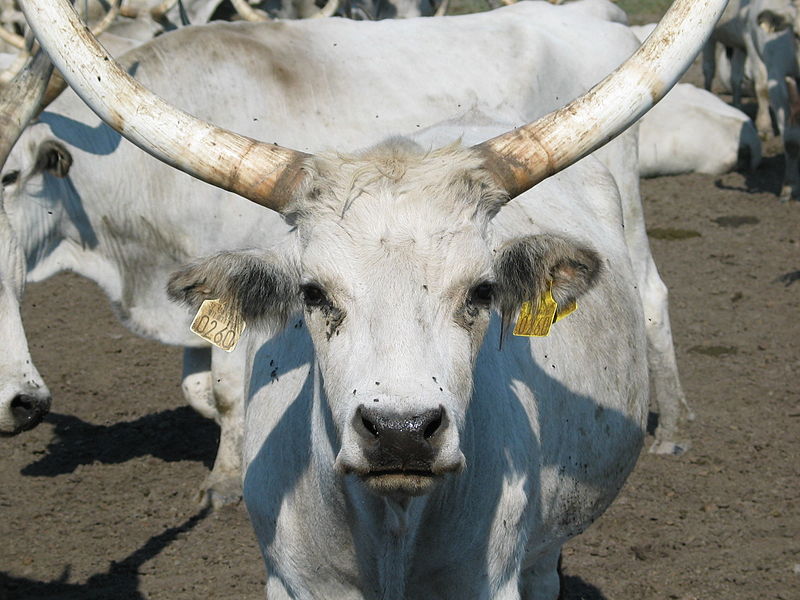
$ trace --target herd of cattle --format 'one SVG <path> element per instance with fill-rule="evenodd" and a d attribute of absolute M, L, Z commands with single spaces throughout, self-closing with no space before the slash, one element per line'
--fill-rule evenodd
<path fill-rule="evenodd" d="M 678 378 L 664 286 L 649 252 L 638 177 L 758 167 L 763 136 L 775 126 L 784 143 L 787 166 L 781 199 L 800 197 L 797 5 L 789 0 L 679 0 L 645 44 L 654 27 L 628 27 L 626 13 L 607 1 L 525 2 L 479 14 L 440 18 L 446 3 L 375 0 L 329 4 L 194 0 L 175 2 L 78 0 L 75 7 L 96 26 L 100 47 L 66 0 L 5 0 L 2 12 L 7 50 L 0 122 L 2 205 L 0 212 L 0 334 L 7 349 L 0 361 L 0 432 L 10 436 L 39 424 L 52 403 L 47 387 L 31 360 L 18 308 L 24 285 L 68 269 L 94 280 L 105 290 L 122 322 L 135 333 L 184 348 L 183 392 L 190 404 L 222 428 L 217 459 L 203 487 L 205 501 L 215 507 L 244 497 L 267 567 L 267 596 L 277 598 L 557 598 L 560 589 L 557 568 L 561 545 L 596 519 L 614 499 L 639 455 L 650 395 L 661 416 L 652 452 L 678 454 L 688 448 L 680 424 L 691 415 Z M 703 56 L 707 88 L 719 69 L 737 104 L 749 79 L 759 105 L 756 122 L 703 89 L 680 83 L 637 126 L 627 129 L 679 79 L 710 34 Z M 209 344 L 189 331 L 192 317 L 206 300 L 219 300 L 224 321 L 246 323 L 245 336 L 233 353 Z M 511 335 L 528 309 L 548 320 L 542 338 Z M 335 13 L 363 19 L 270 20 L 267 16 L 312 17 Z M 48 55 L 37 51 L 19 37 L 29 28 Z M 578 309 L 556 319 L 542 307 L 561 310 L 577 302 Z"/>

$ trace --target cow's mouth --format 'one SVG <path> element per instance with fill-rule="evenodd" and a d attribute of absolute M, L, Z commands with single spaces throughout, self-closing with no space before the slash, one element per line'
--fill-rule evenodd
<path fill-rule="evenodd" d="M 361 475 L 361 479 L 367 488 L 374 493 L 384 496 L 421 496 L 431 491 L 439 477 L 430 470 L 381 469 L 370 471 Z"/>

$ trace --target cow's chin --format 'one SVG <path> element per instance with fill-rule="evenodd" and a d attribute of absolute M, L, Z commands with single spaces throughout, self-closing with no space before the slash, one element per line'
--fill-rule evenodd
<path fill-rule="evenodd" d="M 384 472 L 373 472 L 359 477 L 367 489 L 376 495 L 393 498 L 422 496 L 431 492 L 438 483 L 442 477 L 429 472 L 388 471 Z"/>

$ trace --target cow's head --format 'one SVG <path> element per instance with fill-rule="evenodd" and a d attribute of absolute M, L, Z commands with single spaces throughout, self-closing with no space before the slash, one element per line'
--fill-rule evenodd
<path fill-rule="evenodd" d="M 172 292 L 195 306 L 203 298 L 220 297 L 252 320 L 280 321 L 302 306 L 316 350 L 330 406 L 341 433 L 342 448 L 336 461 L 340 471 L 360 473 L 372 488 L 382 493 L 425 493 L 436 475 L 462 468 L 457 434 L 470 393 L 472 364 L 485 333 L 492 302 L 506 312 L 533 298 L 551 279 L 557 302 L 573 297 L 591 285 L 598 272 L 596 255 L 567 241 L 550 238 L 528 238 L 496 249 L 487 226 L 501 204 L 598 148 L 630 125 L 671 88 L 702 46 L 725 5 L 725 0 L 676 0 L 647 42 L 617 71 L 565 108 L 470 149 L 447 149 L 427 155 L 396 141 L 359 157 L 313 157 L 269 143 L 258 142 L 215 127 L 175 109 L 131 79 L 87 33 L 67 0 L 24 0 L 23 9 L 31 27 L 73 89 L 112 126 L 156 156 L 193 175 L 288 216 L 298 224 L 289 253 L 220 257 L 188 269 L 173 279 Z"/>
<path fill-rule="evenodd" d="M 0 435 L 12 435 L 36 426 L 48 412 L 51 400 L 49 392 L 31 359 L 20 315 L 19 304 L 25 281 L 26 267 L 24 254 L 6 212 L 8 199 L 0 188 L 0 337 L 4 350 L 0 363 Z M 37 111 L 53 67 L 43 52 L 38 52 L 0 93 L 0 165 L 4 165 L 12 148 L 25 126 Z M 3 174 L 3 188 L 16 182 L 19 174 Z"/>
<path fill-rule="evenodd" d="M 172 277 L 170 295 L 197 308 L 205 299 L 222 298 L 250 324 L 281 326 L 294 311 L 302 312 L 320 364 L 325 393 L 342 445 L 335 464 L 340 473 L 356 473 L 372 490 L 384 493 L 420 494 L 426 492 L 440 475 L 461 470 L 465 464 L 458 438 L 472 391 L 472 369 L 494 306 L 512 318 L 523 301 L 537 299 L 549 284 L 557 301 L 566 305 L 590 287 L 600 272 L 600 261 L 593 251 L 553 236 L 531 236 L 498 246 L 492 240 L 490 221 L 508 196 L 486 169 L 480 152 L 454 145 L 429 153 L 409 141 L 395 139 L 357 156 L 326 156 L 307 159 L 305 179 L 286 214 L 297 226 L 290 243 L 271 253 L 222 254 L 190 266 Z"/>

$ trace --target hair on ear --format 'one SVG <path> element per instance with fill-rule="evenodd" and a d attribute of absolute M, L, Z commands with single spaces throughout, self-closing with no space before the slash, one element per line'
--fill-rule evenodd
<path fill-rule="evenodd" d="M 219 299 L 249 323 L 269 321 L 273 325 L 283 326 L 291 314 L 300 308 L 297 279 L 292 273 L 268 258 L 249 253 L 222 253 L 188 265 L 173 274 L 168 281 L 167 292 L 171 299 L 197 310 L 204 300 Z"/>
<path fill-rule="evenodd" d="M 39 147 L 35 164 L 35 171 L 40 172 L 46 172 L 56 177 L 63 178 L 67 176 L 71 167 L 73 160 L 71 155 L 65 146 L 60 142 L 53 140 L 49 140 L 42 143 Z"/>
<path fill-rule="evenodd" d="M 503 321 L 503 331 L 507 330 L 511 319 L 523 302 L 530 301 L 535 305 L 549 284 L 555 301 L 560 306 L 567 306 L 594 286 L 603 270 L 600 256 L 593 250 L 566 238 L 550 235 L 536 235 L 512 240 L 501 247 L 495 260 L 495 295 Z"/>

